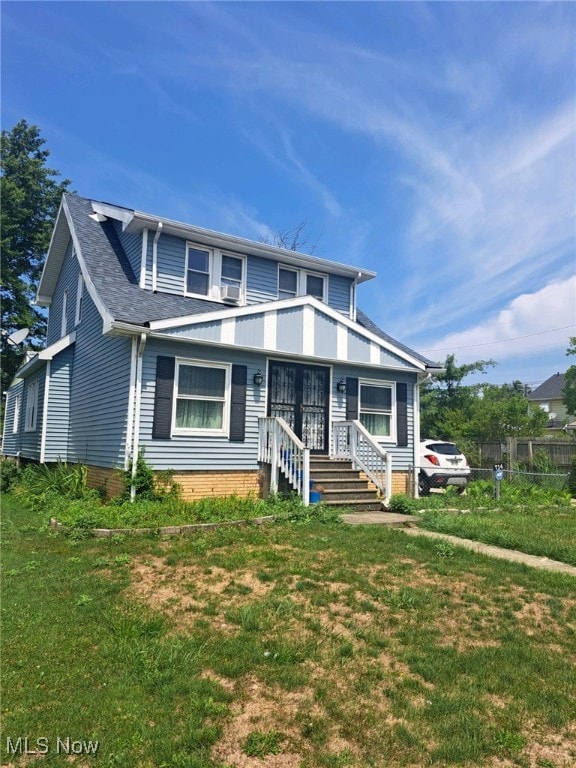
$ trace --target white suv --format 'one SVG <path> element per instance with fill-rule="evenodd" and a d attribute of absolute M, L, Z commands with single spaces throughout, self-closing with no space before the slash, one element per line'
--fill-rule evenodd
<path fill-rule="evenodd" d="M 456 486 L 459 492 L 463 492 L 466 488 L 470 472 L 467 460 L 454 443 L 429 439 L 420 441 L 420 463 L 418 479 L 419 496 L 427 496 L 432 488 L 445 488 L 450 485 Z"/>

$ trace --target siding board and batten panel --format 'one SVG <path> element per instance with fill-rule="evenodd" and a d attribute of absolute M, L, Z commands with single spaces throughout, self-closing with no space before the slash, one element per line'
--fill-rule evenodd
<path fill-rule="evenodd" d="M 283 352 L 298 354 L 302 354 L 304 329 L 303 326 L 303 313 L 299 307 L 292 309 L 285 309 L 277 311 L 277 350 Z"/>
<path fill-rule="evenodd" d="M 337 324 L 335 320 L 321 313 L 315 311 L 314 332 L 314 354 L 320 357 L 332 359 L 337 359 Z"/>
<path fill-rule="evenodd" d="M 253 315 L 237 317 L 235 321 L 235 334 L 234 341 L 236 345 L 250 347 L 258 349 L 264 348 L 264 314 Z"/>
<path fill-rule="evenodd" d="M 369 363 L 371 358 L 370 347 L 370 342 L 353 331 L 349 330 L 348 333 L 348 359 L 351 361 Z"/>

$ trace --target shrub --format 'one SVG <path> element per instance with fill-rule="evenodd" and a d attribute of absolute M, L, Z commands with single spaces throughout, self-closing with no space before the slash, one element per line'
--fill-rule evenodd
<path fill-rule="evenodd" d="M 570 471 L 568 479 L 568 488 L 570 493 L 573 498 L 576 498 L 576 456 L 574 456 L 572 460 Z"/>
<path fill-rule="evenodd" d="M 10 458 L 6 458 L 1 461 L 0 471 L 1 469 L 0 486 L 2 493 L 7 493 L 11 491 L 15 485 L 17 485 L 21 478 L 22 470 L 17 461 Z"/>
<path fill-rule="evenodd" d="M 120 504 L 131 498 L 131 488 L 134 483 L 135 495 L 137 500 L 159 501 L 166 498 L 178 498 L 180 494 L 180 487 L 172 480 L 173 472 L 165 471 L 157 475 L 145 459 L 143 449 L 138 454 L 135 473 L 133 478 L 133 463 L 121 474 L 124 490 L 117 500 Z"/>
<path fill-rule="evenodd" d="M 401 514 L 411 514 L 414 512 L 417 505 L 415 500 L 405 495 L 405 494 L 398 493 L 392 495 L 387 506 L 389 511 Z"/>

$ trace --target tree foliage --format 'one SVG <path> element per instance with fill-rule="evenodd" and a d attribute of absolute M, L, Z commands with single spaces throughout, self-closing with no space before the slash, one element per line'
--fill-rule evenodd
<path fill-rule="evenodd" d="M 566 407 L 568 415 L 576 415 L 576 364 L 570 366 L 566 372 L 564 379 L 563 402 Z M 566 353 L 568 356 L 572 355 L 576 355 L 576 337 L 571 337 L 570 339 L 569 346 Z"/>
<path fill-rule="evenodd" d="M 297 225 L 292 228 L 283 230 L 277 228 L 271 236 L 261 236 L 259 239 L 262 243 L 289 250 L 314 254 L 321 236 L 314 238 L 307 228 L 308 224 L 307 220 L 302 220 Z"/>
<path fill-rule="evenodd" d="M 495 361 L 479 361 L 458 367 L 454 355 L 448 355 L 445 362 L 444 372 L 436 377 L 435 381 L 423 385 L 421 397 L 421 436 L 451 440 L 466 438 L 478 440 L 498 440 L 506 437 L 521 436 L 537 436 L 542 434 L 547 420 L 546 414 L 527 399 L 525 389 L 521 382 L 516 381 L 511 384 L 497 385 L 481 383 L 466 386 L 462 383 L 464 378 L 471 373 L 486 373 L 486 368 L 495 365 Z"/>
<path fill-rule="evenodd" d="M 45 316 L 31 305 L 49 244 L 55 218 L 62 194 L 69 186 L 69 180 L 59 180 L 59 171 L 47 167 L 46 162 L 50 154 L 37 126 L 28 124 L 26 120 L 21 120 L 9 131 L 2 131 L 1 138 L 1 264 L 2 273 L 0 286 L 2 305 L 1 315 L 2 327 L 2 391 L 6 389 L 22 359 L 23 350 L 8 344 L 7 336 L 15 330 L 25 327 L 30 327 L 29 348 L 38 348 L 45 335 Z"/>

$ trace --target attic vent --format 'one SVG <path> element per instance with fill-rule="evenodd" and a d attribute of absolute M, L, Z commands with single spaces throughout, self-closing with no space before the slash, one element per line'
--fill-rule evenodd
<path fill-rule="evenodd" d="M 108 220 L 106 216 L 105 215 L 100 213 L 95 212 L 89 215 L 89 217 L 94 221 L 100 223 L 104 222 Z"/>
<path fill-rule="evenodd" d="M 241 296 L 241 288 L 238 286 L 229 285 L 221 286 L 221 296 L 222 300 L 231 303 L 239 303 Z"/>

